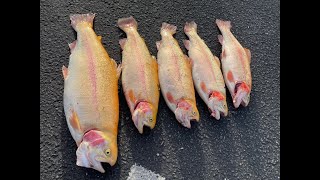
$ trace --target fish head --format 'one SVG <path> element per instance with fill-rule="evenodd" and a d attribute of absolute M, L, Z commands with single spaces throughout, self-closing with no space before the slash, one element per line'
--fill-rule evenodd
<path fill-rule="evenodd" d="M 190 120 L 194 120 L 198 122 L 200 117 L 199 112 L 194 101 L 188 100 L 181 100 L 177 105 L 177 107 L 174 113 L 175 113 L 176 118 L 184 127 L 191 128 Z"/>
<path fill-rule="evenodd" d="M 157 111 L 153 106 L 153 105 L 147 102 L 146 102 L 143 101 L 138 103 L 132 115 L 132 119 L 134 123 L 140 134 L 144 133 L 143 132 L 143 127 L 145 126 L 151 128 L 149 129 L 153 129 L 155 127 L 156 121 Z"/>
<path fill-rule="evenodd" d="M 237 108 L 240 106 L 241 103 L 243 106 L 247 106 L 250 100 L 250 89 L 248 85 L 244 82 L 238 82 L 237 84 L 236 82 L 234 93 L 233 99 L 233 103 L 236 109 Z"/>
<path fill-rule="evenodd" d="M 106 172 L 105 171 L 102 166 L 100 162 L 105 162 L 110 164 L 112 167 L 116 162 L 117 158 L 117 154 L 118 152 L 116 138 L 112 138 L 108 136 L 108 133 L 104 133 L 100 131 L 95 130 L 91 130 L 85 134 L 83 138 L 83 140 L 80 144 L 76 152 L 77 157 L 77 161 L 76 164 L 83 167 L 92 168 L 102 173 Z M 116 139 L 114 140 L 111 139 Z"/>
<path fill-rule="evenodd" d="M 226 98 L 224 94 L 220 92 L 216 91 L 213 91 L 210 95 L 208 102 L 208 106 L 210 111 L 211 111 L 211 115 L 217 119 L 218 121 L 220 118 L 220 114 L 224 115 L 222 116 L 227 116 L 228 112 L 228 106 L 227 108 Z"/>

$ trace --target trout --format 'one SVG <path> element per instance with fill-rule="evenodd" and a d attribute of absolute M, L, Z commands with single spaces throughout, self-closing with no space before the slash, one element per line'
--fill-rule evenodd
<path fill-rule="evenodd" d="M 222 68 L 225 81 L 233 100 L 233 105 L 237 108 L 242 104 L 243 106 L 247 106 L 250 100 L 250 95 L 251 91 L 252 81 L 250 66 L 251 60 L 251 54 L 250 50 L 241 46 L 241 45 L 231 32 L 231 21 L 225 21 L 217 19 L 216 22 L 217 25 L 222 34 L 223 35 L 218 35 L 218 39 L 222 46 L 221 60 L 222 64 Z"/>
<path fill-rule="evenodd" d="M 121 39 L 119 43 L 122 49 L 122 73 L 121 78 L 123 90 L 131 113 L 134 124 L 142 135 L 144 126 L 152 129 L 155 127 L 158 108 L 159 96 L 160 96 L 158 74 L 156 58 L 151 55 L 143 38 L 139 34 L 137 30 L 138 25 L 135 19 L 132 16 L 127 18 L 122 18 L 118 20 L 118 25 L 126 34 L 127 38 Z"/>
<path fill-rule="evenodd" d="M 222 73 L 220 67 L 220 61 L 218 57 L 214 56 L 208 47 L 205 43 L 199 36 L 197 33 L 197 24 L 193 21 L 185 24 L 184 29 L 185 34 L 189 37 L 189 40 L 183 40 L 185 46 L 188 51 L 188 54 L 191 60 L 192 68 L 192 75 L 195 87 L 198 93 L 202 99 L 207 105 L 212 116 L 219 120 L 221 114 L 225 117 L 228 113 L 228 109 L 226 101 L 226 95 L 225 84 Z"/>
<path fill-rule="evenodd" d="M 161 29 L 160 33 L 162 38 L 161 41 L 155 42 L 158 50 L 157 56 L 158 60 L 158 64 L 160 87 L 161 91 L 166 103 L 172 112 L 173 111 L 178 122 L 180 122 L 184 127 L 191 128 L 190 120 L 194 120 L 198 122 L 200 117 L 196 104 L 195 93 L 192 78 L 191 66 L 189 58 L 184 54 L 180 48 L 178 43 L 173 36 L 176 32 L 176 26 L 165 23 L 163 23 Z"/>
<path fill-rule="evenodd" d="M 62 71 L 64 79 L 64 93 L 63 98 L 65 114 L 69 130 L 78 147 L 76 153 L 77 159 L 76 164 L 83 167 L 92 168 L 103 173 L 105 172 L 100 162 L 109 163 L 112 167 L 116 162 L 118 153 L 117 140 L 119 113 L 118 84 L 118 79 L 121 69 L 117 67 L 117 63 L 112 59 L 109 56 L 101 42 L 101 37 L 96 35 L 93 29 L 93 21 L 95 14 L 90 13 L 88 14 L 75 14 L 70 16 L 71 24 L 74 29 L 77 33 L 77 39 L 69 45 L 71 52 L 68 68 L 62 66 Z"/>

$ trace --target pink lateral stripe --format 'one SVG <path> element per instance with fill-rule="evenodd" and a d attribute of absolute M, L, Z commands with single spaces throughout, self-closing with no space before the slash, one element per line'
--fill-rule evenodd
<path fill-rule="evenodd" d="M 88 64 L 89 76 L 91 81 L 91 85 L 93 89 L 92 94 L 93 92 L 93 102 L 97 107 L 97 90 L 96 73 L 94 61 L 93 52 L 91 48 L 89 47 L 88 43 L 85 43 L 85 46 L 87 50 L 88 58 Z M 89 42 L 89 39 L 87 35 L 85 41 Z"/>
<path fill-rule="evenodd" d="M 143 85 L 144 91 L 146 94 L 147 96 L 147 94 L 148 90 L 147 92 L 146 82 L 145 71 L 145 67 L 143 63 L 140 58 L 141 57 L 142 57 L 138 48 L 139 48 L 138 45 L 137 40 L 136 42 L 136 38 L 134 38 L 134 48 L 132 49 L 136 48 L 137 56 L 139 58 L 137 58 L 139 62 L 139 79 L 142 85 Z"/>

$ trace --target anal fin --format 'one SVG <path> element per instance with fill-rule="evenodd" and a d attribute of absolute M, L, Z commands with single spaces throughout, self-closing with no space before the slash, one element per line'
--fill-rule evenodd
<path fill-rule="evenodd" d="M 115 66 L 117 73 L 117 78 L 119 79 L 121 74 L 122 68 L 122 64 L 117 65 L 116 61 L 115 60 L 111 58 L 111 60 Z"/>
<path fill-rule="evenodd" d="M 250 64 L 251 62 L 251 51 L 249 49 L 245 48 L 244 49 L 245 51 L 249 61 Z"/>
<path fill-rule="evenodd" d="M 68 74 L 68 68 L 63 65 L 62 68 L 62 72 L 64 80 L 67 78 Z"/>

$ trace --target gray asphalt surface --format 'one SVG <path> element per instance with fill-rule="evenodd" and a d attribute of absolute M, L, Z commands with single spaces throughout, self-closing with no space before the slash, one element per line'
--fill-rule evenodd
<path fill-rule="evenodd" d="M 131 166 L 136 163 L 168 179 L 280 179 L 280 4 L 280 0 L 258 1 L 240 0 L 200 1 L 186 1 L 174 2 L 167 0 L 160 2 L 153 0 L 139 1 L 135 0 L 130 3 L 124 1 L 100 2 L 42 0 L 40 6 L 40 39 L 40 69 L 41 73 L 40 84 L 40 93 L 41 97 L 40 116 L 41 121 L 40 128 L 40 178 L 44 180 L 55 179 L 126 179 Z M 217 38 L 219 31 L 213 22 L 217 18 L 230 20 L 233 26 L 232 31 L 244 47 L 250 48 L 252 55 L 252 64 L 253 88 L 249 107 L 234 110 L 229 93 L 227 99 L 230 112 L 229 116 L 218 121 L 209 116 L 208 108 L 197 94 L 197 103 L 201 118 L 200 124 L 192 124 L 192 129 L 183 128 L 175 119 L 174 115 L 166 105 L 162 96 L 160 100 L 158 117 L 155 129 L 146 135 L 140 135 L 134 126 L 121 87 L 119 91 L 120 97 L 120 114 L 118 142 L 119 151 L 118 160 L 114 167 L 104 164 L 107 173 L 102 174 L 94 170 L 76 166 L 76 145 L 68 130 L 63 109 L 63 80 L 61 72 L 62 65 L 68 65 L 69 55 L 68 43 L 72 42 L 76 37 L 74 32 L 70 25 L 69 15 L 73 13 L 85 13 L 90 12 L 96 13 L 94 28 L 97 34 L 102 36 L 102 41 L 110 56 L 121 62 L 121 51 L 117 41 L 126 35 L 115 26 L 118 18 L 133 15 L 138 22 L 140 35 L 144 37 L 150 51 L 153 55 L 157 54 L 155 43 L 160 37 L 159 30 L 162 22 L 174 23 L 178 28 L 176 36 L 182 49 L 186 52 L 182 42 L 186 37 L 183 32 L 183 26 L 186 21 L 193 20 L 198 24 L 198 33 L 203 38 L 214 54 L 219 55 L 222 50 Z"/>

